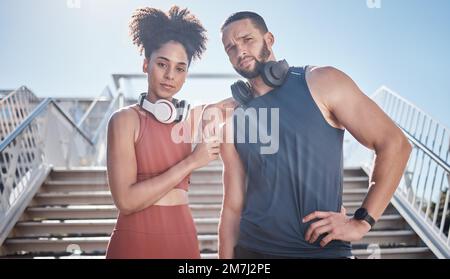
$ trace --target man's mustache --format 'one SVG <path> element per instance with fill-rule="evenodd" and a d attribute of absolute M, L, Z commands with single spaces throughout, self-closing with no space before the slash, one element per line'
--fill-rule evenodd
<path fill-rule="evenodd" d="M 255 60 L 259 62 L 255 57 L 251 56 L 244 56 L 246 57 L 238 58 L 238 65 L 240 65 L 243 60 L 248 59 L 250 58 Z"/>

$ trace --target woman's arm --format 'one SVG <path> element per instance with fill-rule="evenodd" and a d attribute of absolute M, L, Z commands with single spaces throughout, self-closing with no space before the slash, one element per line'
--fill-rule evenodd
<path fill-rule="evenodd" d="M 139 119 L 135 112 L 125 109 L 114 114 L 111 118 L 108 125 L 107 162 L 108 179 L 111 192 L 115 203 L 119 210 L 124 214 L 130 214 L 141 210 L 155 203 L 180 182 L 195 169 L 203 166 L 213 160 L 218 158 L 219 148 L 218 141 L 213 141 L 209 143 L 200 143 L 190 155 L 163 173 L 155 177 L 140 182 L 136 182 L 137 170 L 137 165 L 134 148 L 135 132 L 139 124 Z"/>

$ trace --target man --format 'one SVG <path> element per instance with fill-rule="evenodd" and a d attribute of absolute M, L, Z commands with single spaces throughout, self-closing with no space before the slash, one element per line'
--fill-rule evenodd
<path fill-rule="evenodd" d="M 262 108 L 279 109 L 279 144 L 276 152 L 269 154 L 260 153 L 263 142 L 249 143 L 245 122 L 236 120 L 243 115 L 241 108 L 234 111 L 233 122 L 227 121 L 226 133 L 233 133 L 234 143 L 226 142 L 221 145 L 221 154 L 224 164 L 224 198 L 219 227 L 219 258 L 352 258 L 350 242 L 361 239 L 385 210 L 398 185 L 411 151 L 411 146 L 401 131 L 377 105 L 367 97 L 347 75 L 332 67 L 318 67 L 290 68 L 282 85 L 278 87 L 269 86 L 262 76 L 264 65 L 270 61 L 276 61 L 272 48 L 275 42 L 274 35 L 269 31 L 262 17 L 252 12 L 238 12 L 227 19 L 221 28 L 223 45 L 231 63 L 237 72 L 248 80 L 252 99 L 242 107 L 260 112 Z M 348 218 L 342 206 L 343 169 L 342 162 L 343 134 L 346 128 L 360 143 L 375 151 L 376 159 L 368 193 L 356 215 Z M 250 127 L 258 126 L 258 117 L 248 117 Z M 237 134 L 243 131 L 246 141 L 236 141 Z"/>

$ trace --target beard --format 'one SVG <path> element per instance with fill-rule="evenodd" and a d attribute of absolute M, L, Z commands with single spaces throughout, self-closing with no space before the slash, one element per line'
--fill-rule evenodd
<path fill-rule="evenodd" d="M 233 67 L 236 71 L 239 74 L 243 77 L 247 79 L 251 79 L 255 78 L 260 75 L 260 73 L 265 63 L 268 59 L 271 53 L 270 52 L 265 41 L 263 41 L 263 45 L 258 56 L 258 58 L 254 58 L 255 62 L 254 68 L 249 70 L 244 70 L 237 67 Z M 242 59 L 238 59 L 238 65 L 240 64 Z"/>

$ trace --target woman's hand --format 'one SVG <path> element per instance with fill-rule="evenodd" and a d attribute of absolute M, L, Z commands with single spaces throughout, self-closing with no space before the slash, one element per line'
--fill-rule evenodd
<path fill-rule="evenodd" d="M 206 165 L 211 161 L 218 159 L 219 154 L 220 150 L 220 144 L 219 140 L 215 137 L 210 137 L 201 142 L 197 144 L 194 150 L 191 155 L 190 155 L 193 162 L 195 168 L 199 168 L 204 166 Z"/>
<path fill-rule="evenodd" d="M 239 104 L 235 99 L 231 97 L 226 99 L 225 99 L 215 104 L 218 107 L 223 110 L 230 109 L 235 109 Z"/>

